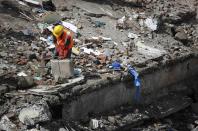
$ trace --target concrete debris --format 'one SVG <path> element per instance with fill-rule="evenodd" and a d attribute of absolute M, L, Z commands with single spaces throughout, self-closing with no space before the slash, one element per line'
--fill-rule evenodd
<path fill-rule="evenodd" d="M 18 77 L 18 87 L 21 89 L 26 89 L 34 86 L 35 84 L 35 83 L 32 77 L 28 76 L 22 76 Z"/>
<path fill-rule="evenodd" d="M 8 92 L 9 90 L 9 88 L 5 85 L 0 85 L 0 94 L 4 94 Z"/>
<path fill-rule="evenodd" d="M 20 111 L 19 116 L 19 120 L 26 125 L 34 125 L 41 122 L 46 122 L 51 120 L 52 118 L 51 113 L 50 113 L 48 105 L 44 102 L 43 104 L 43 101 L 40 105 L 39 103 L 33 105 L 29 105 L 29 107 L 24 108 Z"/>
<path fill-rule="evenodd" d="M 97 119 L 93 119 L 90 121 L 90 125 L 91 129 L 97 129 L 99 126 L 99 121 Z"/>
<path fill-rule="evenodd" d="M 1 118 L 0 123 L 0 128 L 1 130 L 10 131 L 16 131 L 17 130 L 17 126 L 9 120 L 9 118 L 5 115 Z"/>
<path fill-rule="evenodd" d="M 60 128 L 59 131 L 69 131 L 69 130 L 64 128 Z"/>
<path fill-rule="evenodd" d="M 157 30 L 158 24 L 157 20 L 151 18 L 147 18 L 145 21 L 145 25 L 150 29 L 153 31 Z"/>
<path fill-rule="evenodd" d="M 69 78 L 73 77 L 74 73 L 74 70 L 72 61 L 68 59 L 64 60 L 51 60 L 51 63 L 52 73 L 56 81 L 58 81 L 58 79 L 63 78 L 61 79 Z"/>
<path fill-rule="evenodd" d="M 129 27 L 126 22 L 127 20 L 126 16 L 124 16 L 118 20 L 116 26 L 116 28 L 120 29 L 124 29 L 129 28 Z"/>
<path fill-rule="evenodd" d="M 42 21 L 45 23 L 49 24 L 53 24 L 57 22 L 57 21 L 61 21 L 61 16 L 56 12 L 52 12 L 54 13 L 48 13 L 42 17 Z"/>
<path fill-rule="evenodd" d="M 147 54 L 145 55 L 150 56 L 154 58 L 159 57 L 167 53 L 165 52 L 167 51 L 163 50 L 157 49 L 150 46 L 148 46 L 142 43 L 142 41 L 138 40 L 137 41 L 135 44 L 135 45 L 137 48 L 138 52 L 142 54 Z"/>
<path fill-rule="evenodd" d="M 193 131 L 197 131 L 198 129 L 198 127 L 197 127 L 192 130 Z"/>
<path fill-rule="evenodd" d="M 181 0 L 167 1 L 163 0 L 159 1 L 155 0 L 110 0 L 106 1 L 70 0 L 1 0 L 0 5 L 0 82 L 0 117 L 1 115 L 0 128 L 4 130 L 88 130 L 125 130 L 130 124 L 130 130 L 196 130 L 197 122 L 197 76 L 197 68 L 198 32 L 198 25 L 196 21 L 198 14 L 198 4 L 196 0 Z M 70 60 L 61 60 L 56 57 L 55 40 L 52 32 L 55 25 L 61 24 L 71 32 L 75 40 Z M 128 74 L 126 67 L 129 63 L 140 75 L 142 93 L 140 103 L 131 106 L 134 102 L 133 98 L 135 90 Z M 171 97 L 164 97 L 172 92 L 193 97 L 194 103 L 189 107 L 191 103 L 191 99 L 178 99 Z M 73 120 L 73 115 L 75 119 L 82 118 L 82 122 Z M 42 98 L 50 105 L 40 102 Z M 166 98 L 162 103 L 161 97 Z M 171 86 L 176 83 L 175 88 Z M 171 102 L 166 99 L 171 98 Z M 68 121 L 62 120 L 63 117 Z M 181 81 L 187 79 L 189 81 Z M 155 82 L 155 86 L 151 84 Z M 125 95 L 121 94 L 125 91 Z M 7 115 L 11 113 L 14 115 Z M 184 119 L 187 121 L 180 121 Z"/>
<path fill-rule="evenodd" d="M 175 35 L 175 39 L 176 39 L 183 42 L 187 42 L 188 38 L 187 34 L 182 30 L 182 31 L 177 32 Z"/>
<path fill-rule="evenodd" d="M 36 89 L 29 89 L 29 91 L 35 93 L 44 94 L 59 93 L 57 92 L 62 91 L 68 89 L 70 87 L 80 84 L 80 83 L 84 83 L 85 82 L 85 78 L 82 74 L 81 76 L 79 76 L 75 78 L 71 79 L 67 79 L 67 81 L 64 81 L 63 84 L 58 83 L 60 84 L 53 86 L 55 85 L 38 85 Z"/>
<path fill-rule="evenodd" d="M 99 21 L 95 21 L 94 24 L 95 24 L 94 27 L 103 27 L 107 24 L 106 23 Z"/>
<path fill-rule="evenodd" d="M 97 37 L 93 36 L 95 37 L 87 38 L 86 41 L 89 42 L 98 42 L 111 41 L 113 39 L 110 38 L 101 36 Z"/>
<path fill-rule="evenodd" d="M 31 130 L 26 130 L 29 131 L 40 131 L 37 129 L 29 129 Z"/>
<path fill-rule="evenodd" d="M 132 33 L 128 33 L 128 37 L 132 39 L 137 39 L 139 36 L 136 34 Z"/>

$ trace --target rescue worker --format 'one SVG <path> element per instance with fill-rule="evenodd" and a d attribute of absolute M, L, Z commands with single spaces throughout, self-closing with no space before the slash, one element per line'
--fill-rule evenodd
<path fill-rule="evenodd" d="M 56 48 L 55 49 L 55 53 L 56 51 L 55 55 L 59 57 L 59 59 L 62 59 L 71 58 L 72 49 L 74 42 L 72 34 L 69 30 L 65 29 L 64 26 L 60 25 L 55 25 L 54 30 L 53 28 L 54 42 Z"/>

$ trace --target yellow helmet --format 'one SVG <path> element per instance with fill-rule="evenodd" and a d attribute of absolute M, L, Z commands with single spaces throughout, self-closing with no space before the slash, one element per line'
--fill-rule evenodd
<path fill-rule="evenodd" d="M 60 37 L 64 30 L 64 27 L 62 25 L 58 25 L 56 26 L 55 26 L 53 30 L 53 34 L 56 38 Z"/>

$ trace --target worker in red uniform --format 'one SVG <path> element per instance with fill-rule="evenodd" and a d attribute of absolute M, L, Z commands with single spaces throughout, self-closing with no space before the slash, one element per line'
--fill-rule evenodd
<path fill-rule="evenodd" d="M 71 57 L 72 48 L 74 43 L 74 42 L 72 33 L 68 30 L 66 29 L 61 25 L 56 25 L 53 30 L 53 34 L 55 38 L 54 41 L 54 43 L 56 47 L 56 54 L 59 58 L 60 59 L 72 58 Z"/>

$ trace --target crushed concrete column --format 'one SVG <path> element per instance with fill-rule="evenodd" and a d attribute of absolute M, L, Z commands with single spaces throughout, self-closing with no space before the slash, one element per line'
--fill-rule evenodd
<path fill-rule="evenodd" d="M 73 76 L 74 74 L 74 70 L 73 65 L 71 60 L 67 59 L 63 60 L 51 60 L 51 65 L 52 73 L 56 81 L 57 80 L 60 78 L 69 78 Z"/>

